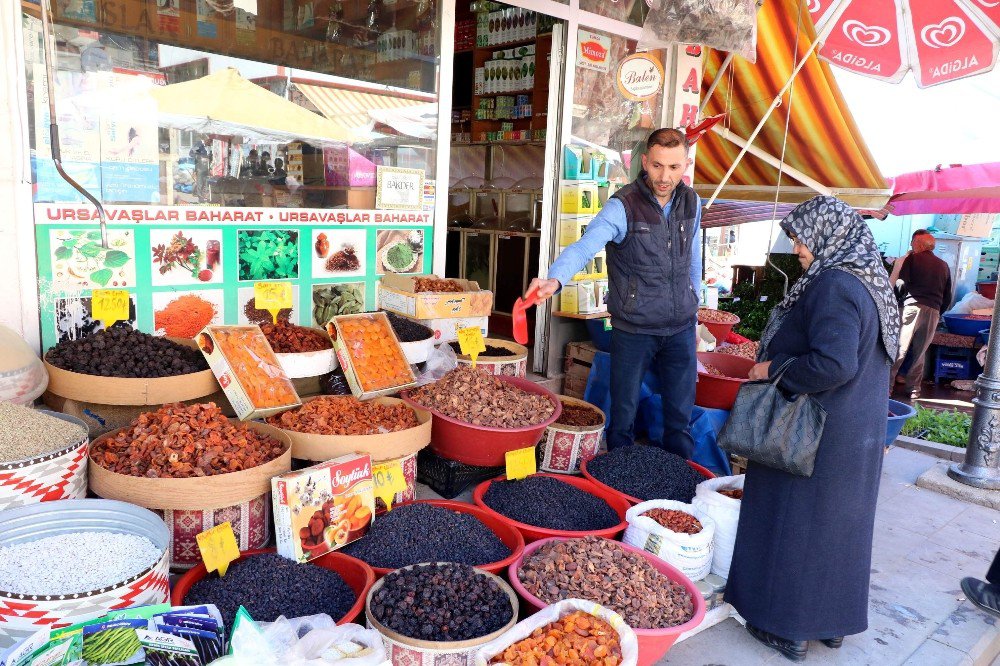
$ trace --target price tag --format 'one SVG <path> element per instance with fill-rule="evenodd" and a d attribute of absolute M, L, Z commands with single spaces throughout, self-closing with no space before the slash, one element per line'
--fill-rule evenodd
<path fill-rule="evenodd" d="M 506 476 L 508 480 L 516 480 L 521 479 L 536 473 L 537 469 L 536 452 L 535 447 L 529 447 L 525 448 L 506 452 L 505 456 L 506 466 Z"/>
<path fill-rule="evenodd" d="M 283 309 L 291 309 L 293 305 L 292 286 L 290 282 L 255 282 L 254 287 L 254 296 L 256 309 L 265 310 L 271 313 L 273 321 L 277 323 L 278 313 Z"/>
<path fill-rule="evenodd" d="M 231 523 L 227 521 L 195 536 L 207 571 L 217 570 L 220 576 L 225 576 L 230 563 L 239 558 L 240 554 Z"/>
<path fill-rule="evenodd" d="M 382 499 L 388 510 L 391 510 L 395 495 L 405 491 L 407 487 L 405 476 L 399 462 L 390 462 L 373 465 L 372 474 L 375 485 L 375 497 Z"/>
<path fill-rule="evenodd" d="M 92 291 L 91 302 L 91 316 L 93 320 L 101 321 L 106 329 L 118 321 L 128 321 L 130 312 L 130 297 L 127 290 L 117 290 L 97 289 Z"/>
<path fill-rule="evenodd" d="M 478 355 L 486 351 L 486 347 L 481 330 L 477 327 L 470 327 L 457 330 L 458 339 L 462 354 L 470 356 L 472 360 L 472 367 L 475 368 Z"/>
<path fill-rule="evenodd" d="M 612 323 L 610 318 L 605 318 L 603 321 L 603 329 L 605 332 L 610 331 L 613 329 Z"/>

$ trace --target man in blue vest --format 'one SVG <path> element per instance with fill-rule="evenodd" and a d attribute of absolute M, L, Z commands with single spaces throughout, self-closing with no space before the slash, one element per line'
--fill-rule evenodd
<path fill-rule="evenodd" d="M 681 130 L 662 128 L 650 134 L 639 177 L 614 195 L 587 228 L 582 238 L 562 252 L 548 271 L 549 279 L 533 279 L 527 293 L 536 289 L 543 300 L 555 294 L 605 246 L 609 276 L 608 308 L 613 326 L 611 344 L 611 424 L 606 436 L 609 449 L 634 443 L 633 429 L 643 377 L 651 366 L 659 382 L 663 409 L 663 448 L 690 460 L 695 446 L 688 427 L 694 403 L 697 368 L 695 330 L 701 280 L 701 256 L 697 241 L 701 217 L 701 201 L 692 188 L 681 180 L 690 163 L 688 139 Z"/>

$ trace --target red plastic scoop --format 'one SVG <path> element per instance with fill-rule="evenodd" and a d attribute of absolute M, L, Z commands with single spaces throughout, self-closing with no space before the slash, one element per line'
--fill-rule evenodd
<path fill-rule="evenodd" d="M 512 315 L 513 330 L 515 341 L 519 344 L 527 344 L 528 340 L 528 336 L 526 310 L 540 302 L 536 289 L 529 292 L 526 299 L 518 298 L 513 306 Z"/>

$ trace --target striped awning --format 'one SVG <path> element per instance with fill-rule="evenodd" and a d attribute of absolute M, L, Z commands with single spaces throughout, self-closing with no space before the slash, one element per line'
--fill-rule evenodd
<path fill-rule="evenodd" d="M 775 212 L 774 202 L 741 201 L 717 200 L 710 208 L 704 208 L 702 214 L 701 225 L 703 229 L 776 219 L 780 220 L 792 210 L 797 204 L 779 203 Z"/>
<path fill-rule="evenodd" d="M 294 87 L 325 117 L 347 128 L 353 129 L 371 126 L 374 121 L 368 111 L 392 110 L 426 104 L 428 100 L 363 92 L 325 85 L 298 82 L 293 80 Z"/>
<path fill-rule="evenodd" d="M 779 175 L 774 163 L 781 157 L 789 106 L 791 110 L 779 201 L 796 204 L 818 194 L 817 190 L 840 197 L 855 207 L 879 209 L 892 193 L 869 151 L 829 68 L 814 53 L 799 73 L 792 88 L 772 114 L 752 144 L 753 153 L 746 154 L 722 190 L 719 199 L 774 201 Z M 701 116 L 728 115 L 697 143 L 695 186 L 701 197 L 710 197 L 740 152 L 740 142 L 749 137 L 817 35 L 803 0 L 766 0 L 758 14 L 757 61 L 754 65 L 737 56 L 721 79 Z M 726 54 L 712 51 L 708 54 L 703 80 L 703 96 L 718 73 Z M 797 23 L 801 11 L 801 29 L 796 50 Z"/>

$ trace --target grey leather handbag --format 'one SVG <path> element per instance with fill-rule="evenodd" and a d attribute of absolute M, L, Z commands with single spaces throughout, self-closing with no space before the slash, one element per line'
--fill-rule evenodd
<path fill-rule="evenodd" d="M 741 386 L 727 421 L 718 438 L 718 445 L 728 452 L 745 457 L 751 461 L 798 476 L 811 477 L 827 414 L 821 404 L 809 394 L 788 395 L 777 386 L 794 357 L 782 365 L 770 380 L 748 381 Z"/>

